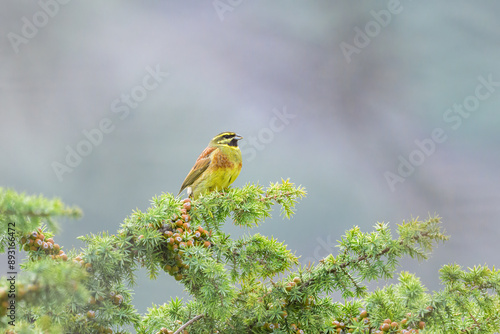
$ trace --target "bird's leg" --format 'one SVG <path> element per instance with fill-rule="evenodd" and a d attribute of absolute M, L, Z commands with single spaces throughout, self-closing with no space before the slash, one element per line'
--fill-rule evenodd
<path fill-rule="evenodd" d="M 189 198 L 193 198 L 192 197 L 193 192 L 192 187 L 188 186 L 187 189 L 187 194 Z"/>

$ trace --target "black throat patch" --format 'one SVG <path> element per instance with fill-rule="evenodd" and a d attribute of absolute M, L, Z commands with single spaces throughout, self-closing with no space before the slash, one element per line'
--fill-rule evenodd
<path fill-rule="evenodd" d="M 238 145 L 238 140 L 236 139 L 232 139 L 229 143 L 228 145 L 231 146 L 237 147 Z"/>

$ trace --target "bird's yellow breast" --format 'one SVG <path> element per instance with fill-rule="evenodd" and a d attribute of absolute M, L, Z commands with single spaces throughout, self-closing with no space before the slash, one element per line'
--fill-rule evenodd
<path fill-rule="evenodd" d="M 209 167 L 197 181 L 192 185 L 194 198 L 197 198 L 201 194 L 213 191 L 218 191 L 226 188 L 234 182 L 240 173 L 242 166 L 241 150 L 237 147 L 220 147 L 211 154 L 211 162 Z"/>

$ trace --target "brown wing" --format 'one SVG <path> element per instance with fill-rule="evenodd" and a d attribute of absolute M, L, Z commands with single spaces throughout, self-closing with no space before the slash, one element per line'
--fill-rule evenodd
<path fill-rule="evenodd" d="M 213 147 L 207 147 L 199 156 L 191 170 L 186 177 L 180 189 L 179 194 L 187 187 L 193 184 L 202 174 L 205 170 L 209 167 L 211 159 L 210 158 L 210 154 L 217 148 Z"/>

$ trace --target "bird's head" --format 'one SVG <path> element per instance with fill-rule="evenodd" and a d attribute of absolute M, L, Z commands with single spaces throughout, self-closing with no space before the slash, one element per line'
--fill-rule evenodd
<path fill-rule="evenodd" d="M 216 136 L 211 140 L 210 145 L 215 146 L 225 146 L 238 147 L 238 141 L 244 138 L 240 136 L 233 132 L 222 132 Z"/>

